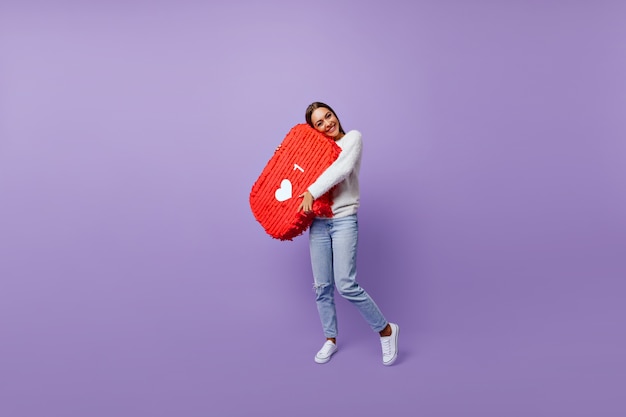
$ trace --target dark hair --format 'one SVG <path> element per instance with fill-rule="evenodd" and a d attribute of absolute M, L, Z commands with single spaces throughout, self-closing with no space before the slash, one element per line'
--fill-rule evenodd
<path fill-rule="evenodd" d="M 337 115 L 333 109 L 328 105 L 324 103 L 320 102 L 314 102 L 308 106 L 305 113 L 305 118 L 308 125 L 315 128 L 312 122 L 311 118 L 312 114 L 316 109 L 321 108 L 325 108 L 334 114 L 338 121 L 339 125 L 339 133 L 346 134 L 342 127 L 341 123 Z"/>

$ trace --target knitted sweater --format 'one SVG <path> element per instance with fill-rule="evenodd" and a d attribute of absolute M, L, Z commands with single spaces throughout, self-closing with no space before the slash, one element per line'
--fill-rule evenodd
<path fill-rule="evenodd" d="M 358 208 L 360 195 L 358 178 L 361 161 L 362 147 L 361 132 L 354 130 L 350 130 L 340 139 L 335 142 L 342 150 L 338 157 L 318 178 L 308 189 L 308 190 L 315 199 L 322 195 L 336 185 L 332 195 L 333 201 L 332 210 L 335 218 L 344 217 L 356 213 Z"/>

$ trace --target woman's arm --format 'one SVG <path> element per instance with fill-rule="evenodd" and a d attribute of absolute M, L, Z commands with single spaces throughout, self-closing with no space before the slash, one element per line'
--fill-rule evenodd
<path fill-rule="evenodd" d="M 361 132 L 354 130 L 347 133 L 341 140 L 341 146 L 342 150 L 338 157 L 318 178 L 315 182 L 308 187 L 308 191 L 313 199 L 317 198 L 348 177 L 361 157 L 362 147 Z"/>

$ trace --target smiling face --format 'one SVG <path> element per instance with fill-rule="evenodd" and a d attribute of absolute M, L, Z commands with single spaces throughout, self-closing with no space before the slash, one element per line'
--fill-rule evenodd
<path fill-rule="evenodd" d="M 317 107 L 311 114 L 311 123 L 315 129 L 336 140 L 340 139 L 343 135 L 340 123 L 333 111 L 328 108 L 322 107 Z"/>

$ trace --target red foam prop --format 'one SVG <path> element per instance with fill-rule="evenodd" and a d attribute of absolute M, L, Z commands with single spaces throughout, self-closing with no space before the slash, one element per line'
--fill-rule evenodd
<path fill-rule="evenodd" d="M 304 232 L 316 216 L 332 217 L 332 201 L 330 191 L 313 202 L 313 212 L 308 214 L 298 210 L 303 198 L 298 198 L 337 158 L 342 149 L 332 139 L 317 131 L 306 124 L 298 124 L 291 129 L 267 164 L 252 188 L 250 195 L 250 206 L 256 219 L 270 236 L 282 240 L 291 240 Z"/>

